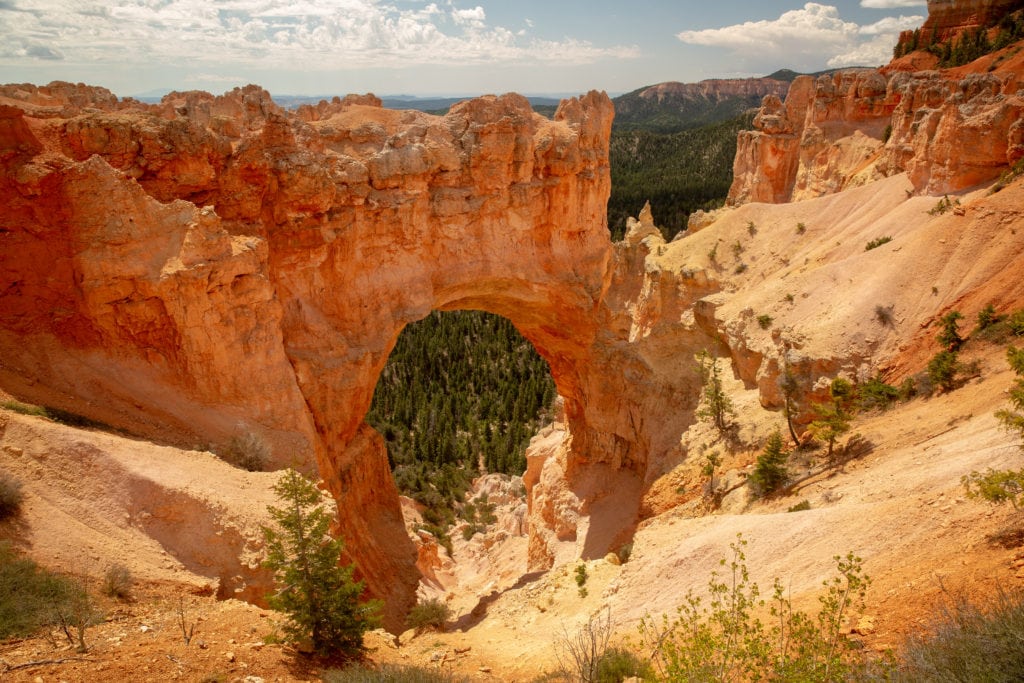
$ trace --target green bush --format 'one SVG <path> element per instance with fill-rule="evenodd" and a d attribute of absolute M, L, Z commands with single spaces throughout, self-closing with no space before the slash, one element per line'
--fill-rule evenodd
<path fill-rule="evenodd" d="M 0 473 L 0 520 L 15 516 L 19 512 L 24 499 L 21 482 L 6 473 Z"/>
<path fill-rule="evenodd" d="M 937 336 L 937 340 L 942 347 L 951 351 L 958 351 L 962 346 L 964 341 L 959 332 L 959 321 L 963 319 L 963 315 L 959 311 L 953 310 L 948 313 L 940 319 L 941 330 Z"/>
<path fill-rule="evenodd" d="M 896 401 L 900 399 L 901 389 L 887 384 L 880 375 L 876 375 L 859 387 L 857 399 L 857 407 L 862 410 L 870 410 L 875 409 L 886 410 Z"/>
<path fill-rule="evenodd" d="M 134 580 L 130 570 L 125 566 L 118 563 L 114 563 L 107 568 L 104 574 L 100 592 L 109 597 L 123 599 L 130 597 L 132 587 Z"/>
<path fill-rule="evenodd" d="M 815 617 L 794 610 L 780 580 L 776 577 L 770 607 L 772 626 L 768 628 L 753 615 L 765 606 L 756 583 L 750 581 L 742 548 L 747 544 L 739 534 L 736 542 L 730 545 L 733 557 L 720 561 L 725 573 L 712 572 L 708 585 L 709 600 L 706 605 L 701 598 L 690 591 L 673 619 L 663 615 L 661 622 L 646 617 L 641 624 L 641 636 L 645 649 L 649 648 L 661 678 L 671 681 L 734 681 L 759 680 L 812 682 L 843 681 L 860 668 L 856 649 L 842 631 L 851 608 L 862 605 L 870 580 L 863 572 L 861 559 L 851 554 L 835 557 L 837 573 L 823 584 L 824 594 L 819 597 L 820 609 Z"/>
<path fill-rule="evenodd" d="M 650 662 L 642 659 L 632 652 L 622 647 L 609 647 L 598 660 L 595 683 L 621 683 L 625 678 L 635 677 L 644 680 L 653 680 L 654 672 Z"/>
<path fill-rule="evenodd" d="M 892 241 L 893 238 L 890 236 L 880 236 L 868 242 L 865 247 L 865 251 L 869 251 L 881 246 L 887 243 Z"/>
<path fill-rule="evenodd" d="M 757 321 L 760 328 L 764 330 L 769 329 L 773 321 L 772 316 L 766 314 L 762 314 L 757 317 Z"/>
<path fill-rule="evenodd" d="M 444 602 L 435 598 L 416 604 L 410 611 L 406 620 L 406 626 L 420 632 L 428 630 L 435 630 L 441 632 L 445 631 L 445 625 L 450 615 L 449 606 Z"/>
<path fill-rule="evenodd" d="M 904 680 L 923 681 L 975 681 L 1002 682 L 1019 681 L 1024 668 L 1024 646 L 1020 637 L 1024 632 L 1024 592 L 1018 589 L 1011 592 L 1000 590 L 990 604 L 982 606 L 962 595 L 949 596 L 940 609 L 938 618 L 927 631 L 928 635 L 909 638 L 901 653 Z"/>
<path fill-rule="evenodd" d="M 86 629 L 98 621 L 100 617 L 84 587 L 75 580 L 45 571 L 29 558 L 19 557 L 7 541 L 0 542 L 0 639 L 29 636 L 41 629 L 57 628 L 65 635 L 69 643 L 77 646 L 78 652 L 86 651 L 85 637 Z"/>
<path fill-rule="evenodd" d="M 806 511 L 811 509 L 810 501 L 806 499 L 788 508 L 787 511 L 791 513 L 794 512 Z"/>
<path fill-rule="evenodd" d="M 377 667 L 367 664 L 356 664 L 342 669 L 334 669 L 324 672 L 322 679 L 325 683 L 461 683 L 468 682 L 468 678 L 456 677 L 443 671 L 423 667 L 383 664 Z"/>

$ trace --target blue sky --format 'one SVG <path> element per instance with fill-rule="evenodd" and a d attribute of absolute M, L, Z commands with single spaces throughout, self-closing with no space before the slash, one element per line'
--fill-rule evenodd
<path fill-rule="evenodd" d="M 457 96 L 514 91 L 530 94 L 568 94 L 600 89 L 616 95 L 652 83 L 764 75 L 783 67 L 805 72 L 848 65 L 876 65 L 887 62 L 899 30 L 919 26 L 927 15 L 926 0 L 824 0 L 820 3 L 779 0 L 736 2 L 725 0 L 317 0 L 0 0 L 0 83 L 63 80 L 102 85 L 123 96 L 165 89 L 202 89 L 217 93 L 248 83 L 258 83 L 275 94 L 343 94 L 351 92 Z"/>

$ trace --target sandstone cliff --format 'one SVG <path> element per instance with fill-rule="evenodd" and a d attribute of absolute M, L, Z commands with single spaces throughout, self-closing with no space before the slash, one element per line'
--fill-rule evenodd
<path fill-rule="evenodd" d="M 592 419 L 587 394 L 600 384 L 589 367 L 596 331 L 593 309 L 603 294 L 610 251 L 603 210 L 609 193 L 607 147 L 613 108 L 606 96 L 596 93 L 564 102 L 552 122 L 534 114 L 525 99 L 512 94 L 463 102 L 444 117 L 382 110 L 372 98 L 340 100 L 292 115 L 279 109 L 264 90 L 251 86 L 217 97 L 202 93 L 171 93 L 156 107 L 118 101 L 101 89 L 53 83 L 45 88 L 21 85 L 0 88 L 0 196 L 6 207 L 0 222 L 0 383 L 25 400 L 54 405 L 138 433 L 189 444 L 219 444 L 240 431 L 256 431 L 272 444 L 277 465 L 315 466 L 340 505 L 340 530 L 373 592 L 389 600 L 389 623 L 396 627 L 413 597 L 415 550 L 406 535 L 382 440 L 363 420 L 378 375 L 402 327 L 438 308 L 483 308 L 509 317 L 549 361 L 581 451 L 607 442 L 600 413 Z"/>
<path fill-rule="evenodd" d="M 753 124 L 756 130 L 740 133 L 728 203 L 795 201 L 832 193 L 907 171 L 917 193 L 939 195 L 956 192 L 996 178 L 1024 154 L 1021 148 L 1024 106 L 1021 90 L 1024 67 L 1016 45 L 980 59 L 972 66 L 942 71 L 912 71 L 915 60 L 911 55 L 881 70 L 853 70 L 817 77 L 797 77 L 784 102 L 767 95 Z M 930 2 L 928 26 L 956 31 L 998 20 L 1015 2 Z"/>

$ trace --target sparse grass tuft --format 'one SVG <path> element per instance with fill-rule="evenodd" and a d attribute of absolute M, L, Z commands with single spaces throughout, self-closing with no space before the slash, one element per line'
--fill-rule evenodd
<path fill-rule="evenodd" d="M 464 683 L 469 680 L 461 677 L 456 678 L 452 674 L 439 670 L 422 667 L 385 664 L 375 667 L 371 665 L 359 663 L 342 669 L 335 669 L 326 671 L 321 678 L 324 683 Z"/>
<path fill-rule="evenodd" d="M 869 251 L 892 241 L 894 239 L 890 236 L 880 236 L 868 242 L 865 247 L 865 251 Z"/>
<path fill-rule="evenodd" d="M 787 511 L 791 513 L 794 512 L 806 511 L 811 509 L 810 501 L 806 499 L 788 508 Z"/>
<path fill-rule="evenodd" d="M 129 598 L 134 580 L 130 570 L 125 566 L 119 563 L 114 563 L 106 569 L 101 586 L 101 592 L 105 595 L 112 598 L 125 599 Z"/>
<path fill-rule="evenodd" d="M 18 514 L 24 499 L 21 482 L 6 473 L 0 473 L 0 520 L 12 517 Z"/>
<path fill-rule="evenodd" d="M 269 463 L 271 456 L 271 450 L 262 437 L 254 431 L 245 430 L 235 435 L 222 451 L 221 456 L 225 461 L 236 467 L 249 471 L 264 471 Z"/>

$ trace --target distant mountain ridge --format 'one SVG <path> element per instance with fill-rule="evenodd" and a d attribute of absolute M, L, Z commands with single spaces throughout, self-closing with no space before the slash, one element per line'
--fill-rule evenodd
<path fill-rule="evenodd" d="M 671 133 L 700 127 L 736 117 L 753 108 L 760 106 L 763 96 L 771 94 L 784 99 L 789 86 L 789 81 L 767 78 L 711 79 L 693 83 L 667 82 L 644 87 L 613 99 L 616 110 L 615 128 L 621 130 L 644 130 L 661 133 Z"/>

